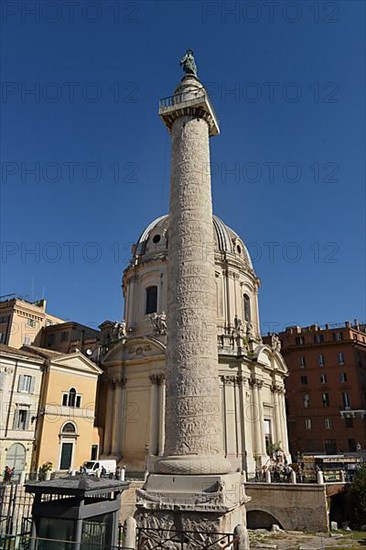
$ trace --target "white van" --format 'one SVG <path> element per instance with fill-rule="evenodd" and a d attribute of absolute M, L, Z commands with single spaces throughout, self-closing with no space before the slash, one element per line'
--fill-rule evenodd
<path fill-rule="evenodd" d="M 116 460 L 107 460 L 99 459 L 101 460 L 90 461 L 86 461 L 83 465 L 84 470 L 87 475 L 101 475 L 103 467 L 106 470 L 105 475 L 108 476 L 111 474 L 115 475 L 117 465 L 116 464 Z"/>

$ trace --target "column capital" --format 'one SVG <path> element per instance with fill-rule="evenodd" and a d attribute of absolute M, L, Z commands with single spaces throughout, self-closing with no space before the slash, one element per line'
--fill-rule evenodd
<path fill-rule="evenodd" d="M 263 386 L 263 381 L 256 378 L 250 378 L 248 382 L 249 382 L 249 385 L 251 388 L 258 387 L 256 388 L 261 389 Z"/>
<path fill-rule="evenodd" d="M 149 374 L 149 379 L 153 385 L 160 385 L 165 383 L 165 378 L 164 374 L 151 374 L 150 376 Z"/>
<path fill-rule="evenodd" d="M 285 393 L 285 389 L 281 386 L 276 384 L 272 384 L 270 388 L 272 393 L 276 393 L 280 394 Z"/>
<path fill-rule="evenodd" d="M 220 378 L 224 385 L 234 385 L 236 381 L 236 376 L 234 375 L 221 375 Z"/>
<path fill-rule="evenodd" d="M 127 378 L 122 377 L 120 378 L 113 378 L 111 382 L 113 389 L 116 389 L 125 386 L 127 382 Z"/>

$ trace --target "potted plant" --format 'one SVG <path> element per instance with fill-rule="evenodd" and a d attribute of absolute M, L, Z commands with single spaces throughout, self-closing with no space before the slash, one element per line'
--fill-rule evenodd
<path fill-rule="evenodd" d="M 38 476 L 40 481 L 50 480 L 51 476 L 52 466 L 53 466 L 52 462 L 48 461 L 41 465 L 39 469 L 39 474 Z"/>

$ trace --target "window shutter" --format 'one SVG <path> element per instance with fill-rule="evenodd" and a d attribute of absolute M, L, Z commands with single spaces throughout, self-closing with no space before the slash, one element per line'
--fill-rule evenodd
<path fill-rule="evenodd" d="M 30 390 L 30 394 L 31 393 L 33 394 L 34 392 L 35 382 L 35 378 L 33 375 L 31 378 Z"/>
<path fill-rule="evenodd" d="M 19 375 L 18 382 L 18 389 L 17 391 L 19 392 L 23 390 L 23 386 L 24 382 L 23 381 L 24 377 L 23 375 Z"/>
<path fill-rule="evenodd" d="M 30 412 L 30 410 L 27 410 L 26 413 L 26 420 L 24 424 L 25 424 L 24 429 L 27 430 L 29 429 Z"/>
<path fill-rule="evenodd" d="M 17 407 L 14 413 L 13 425 L 13 429 L 17 429 L 18 428 L 19 414 L 19 410 Z"/>

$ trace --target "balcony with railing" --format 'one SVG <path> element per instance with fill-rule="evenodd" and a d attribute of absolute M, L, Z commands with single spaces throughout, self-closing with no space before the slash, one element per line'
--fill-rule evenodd
<path fill-rule="evenodd" d="M 176 94 L 160 99 L 159 104 L 159 114 L 169 129 L 176 118 L 186 113 L 193 114 L 200 112 L 206 115 L 205 117 L 210 127 L 210 134 L 215 135 L 219 133 L 219 123 L 218 118 L 205 89 L 201 88 L 202 89 L 195 89 Z"/>

